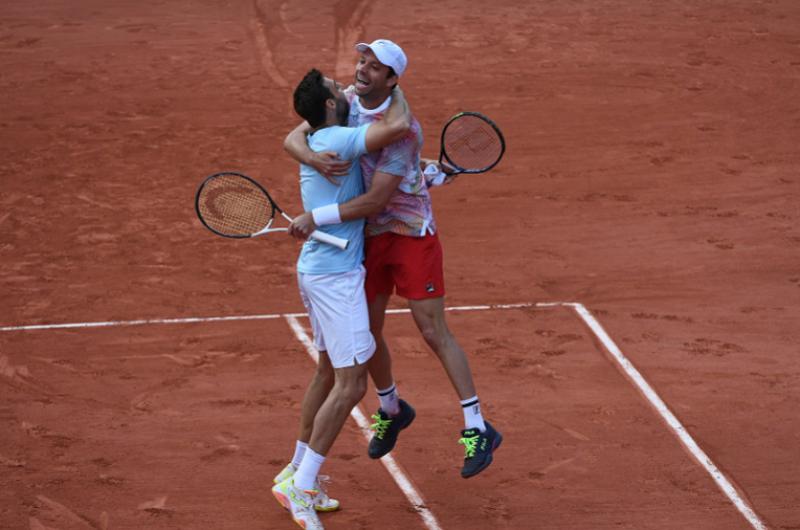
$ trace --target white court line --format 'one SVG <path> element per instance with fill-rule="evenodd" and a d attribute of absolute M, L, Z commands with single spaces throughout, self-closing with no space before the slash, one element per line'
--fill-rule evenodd
<path fill-rule="evenodd" d="M 412 484 L 409 479 L 389 453 L 380 459 L 385 467 L 414 509 L 418 513 L 429 530 L 442 530 L 433 513 L 426 507 L 425 502 L 421 495 Z M 302 343 L 313 360 L 318 363 L 318 353 L 308 335 L 295 316 L 286 316 L 286 320 L 298 339 Z M 368 443 L 372 434 L 369 428 L 369 423 L 358 405 L 352 409 L 350 414 L 356 422 Z"/>
<path fill-rule="evenodd" d="M 6 326 L 0 327 L 0 332 L 23 331 L 38 331 L 62 329 L 79 329 L 109 327 L 198 323 L 230 321 L 265 320 L 292 317 L 308 317 L 307 313 L 286 313 L 284 314 L 273 314 L 226 316 L 177 318 L 145 319 L 72 323 L 27 325 Z M 469 311 L 495 309 L 507 309 L 533 307 L 547 307 L 569 305 L 560 303 L 528 303 L 464 306 L 447 307 L 445 311 Z M 410 309 L 390 309 L 387 313 L 395 314 L 402 313 L 409 313 Z"/>
<path fill-rule="evenodd" d="M 92 328 L 171 324 L 203 323 L 208 322 L 231 321 L 254 320 L 277 319 L 283 317 L 283 315 L 277 314 L 266 314 L 264 315 L 251 315 L 216 317 L 196 317 L 182 318 L 148 319 L 73 323 L 51 324 L 8 326 L 0 327 L 0 331 L 28 331 L 83 328 Z"/>
<path fill-rule="evenodd" d="M 598 322 L 582 304 L 569 302 L 548 302 L 546 303 L 530 303 L 498 304 L 448 307 L 445 311 L 473 311 L 497 309 L 548 308 L 561 306 L 573 308 L 578 315 L 588 326 L 623 370 L 628 379 L 636 386 L 664 420 L 668 426 L 697 461 L 710 475 L 718 486 L 755 530 L 767 530 L 768 528 L 759 518 L 730 482 L 698 445 L 645 379 L 624 355 Z M 166 324 L 182 324 L 227 321 L 262 320 L 284 318 L 288 320 L 300 317 L 307 317 L 307 313 L 276 314 L 158 319 L 143 319 L 137 320 L 13 326 L 0 327 L 1 332 L 85 328 Z M 391 309 L 386 313 L 395 314 L 409 313 L 410 309 Z M 366 427 L 366 418 L 362 423 L 356 420 L 363 431 Z M 358 409 L 354 409 L 359 415 L 363 416 Z"/>
<path fill-rule="evenodd" d="M 738 493 L 735 488 L 708 456 L 698 445 L 687 431 L 641 374 L 625 356 L 599 323 L 583 305 L 578 303 L 564 304 L 562 305 L 571 306 L 601 342 L 623 370 L 631 382 L 642 392 L 645 397 L 665 421 L 686 448 L 709 474 L 723 492 L 755 530 L 767 530 L 767 526 L 763 523 L 748 504 Z"/>

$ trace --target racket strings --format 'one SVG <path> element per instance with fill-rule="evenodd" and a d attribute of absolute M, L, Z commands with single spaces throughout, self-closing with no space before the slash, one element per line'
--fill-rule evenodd
<path fill-rule="evenodd" d="M 503 144 L 497 132 L 492 125 L 477 116 L 465 115 L 451 122 L 445 132 L 443 140 L 443 149 L 448 159 L 462 169 L 481 169 L 489 167 L 499 160 L 503 152 Z"/>
<path fill-rule="evenodd" d="M 199 213 L 211 229 L 226 235 L 239 236 L 246 236 L 257 232 L 266 227 L 272 218 L 272 210 L 270 201 L 262 191 L 256 186 L 243 179 L 236 177 L 227 178 L 224 176 L 205 183 L 198 202 Z"/>

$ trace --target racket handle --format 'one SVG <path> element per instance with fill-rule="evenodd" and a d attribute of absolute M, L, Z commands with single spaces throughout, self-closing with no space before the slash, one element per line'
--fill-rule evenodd
<path fill-rule="evenodd" d="M 346 249 L 349 243 L 349 240 L 340 238 L 318 230 L 314 230 L 309 236 L 314 239 L 334 246 L 342 250 Z"/>

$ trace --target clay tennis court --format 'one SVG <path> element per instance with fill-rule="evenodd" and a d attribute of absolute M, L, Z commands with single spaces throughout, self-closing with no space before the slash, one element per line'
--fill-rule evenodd
<path fill-rule="evenodd" d="M 0 529 L 218 528 L 243 529 L 295 527 L 270 494 L 271 480 L 291 456 L 302 395 L 314 365 L 303 341 L 306 325 L 295 282 L 296 242 L 280 235 L 249 241 L 224 240 L 203 229 L 193 213 L 194 192 L 205 174 L 235 169 L 264 181 L 290 214 L 300 206 L 296 165 L 282 150 L 283 137 L 298 121 L 289 108 L 292 88 L 315 65 L 346 83 L 352 79 L 355 42 L 385 37 L 402 44 L 410 60 L 402 87 L 426 134 L 425 156 L 435 157 L 441 124 L 461 109 L 484 112 L 500 124 L 509 146 L 503 162 L 487 176 L 466 176 L 432 194 L 444 250 L 449 324 L 471 361 L 484 411 L 506 438 L 491 467 L 473 480 L 459 478 L 461 412 L 447 377 L 405 312 L 386 318 L 400 395 L 415 405 L 419 416 L 392 453 L 396 471 L 366 457 L 366 440 L 355 421 L 349 421 L 322 468 L 344 509 L 321 517 L 328 529 L 800 529 L 800 150 L 800 4 L 792 0 L 731 0 L 470 2 L 269 0 L 6 0 L 0 7 L 0 175 Z M 615 354 L 616 347 L 680 424 L 676 430 Z M 369 417 L 378 403 L 371 388 L 360 410 Z M 707 462 L 688 449 L 681 432 L 698 446 Z"/>

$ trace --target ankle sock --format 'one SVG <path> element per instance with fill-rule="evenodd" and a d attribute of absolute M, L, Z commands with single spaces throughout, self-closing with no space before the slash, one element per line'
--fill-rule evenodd
<path fill-rule="evenodd" d="M 292 458 L 291 463 L 297 470 L 303 458 L 305 452 L 308 446 L 306 442 L 304 442 L 297 440 L 294 454 Z"/>
<path fill-rule="evenodd" d="M 378 389 L 377 392 L 380 403 L 380 408 L 390 416 L 394 416 L 400 413 L 399 396 L 394 382 L 391 386 L 385 389 Z"/>
<path fill-rule="evenodd" d="M 312 490 L 317 476 L 321 467 L 325 460 L 325 456 L 318 454 L 309 447 L 306 450 L 301 463 L 294 476 L 294 486 L 302 490 Z"/>
<path fill-rule="evenodd" d="M 480 403 L 477 395 L 470 398 L 460 401 L 464 417 L 465 429 L 471 429 L 476 428 L 482 432 L 486 430 L 485 422 L 481 414 Z"/>

